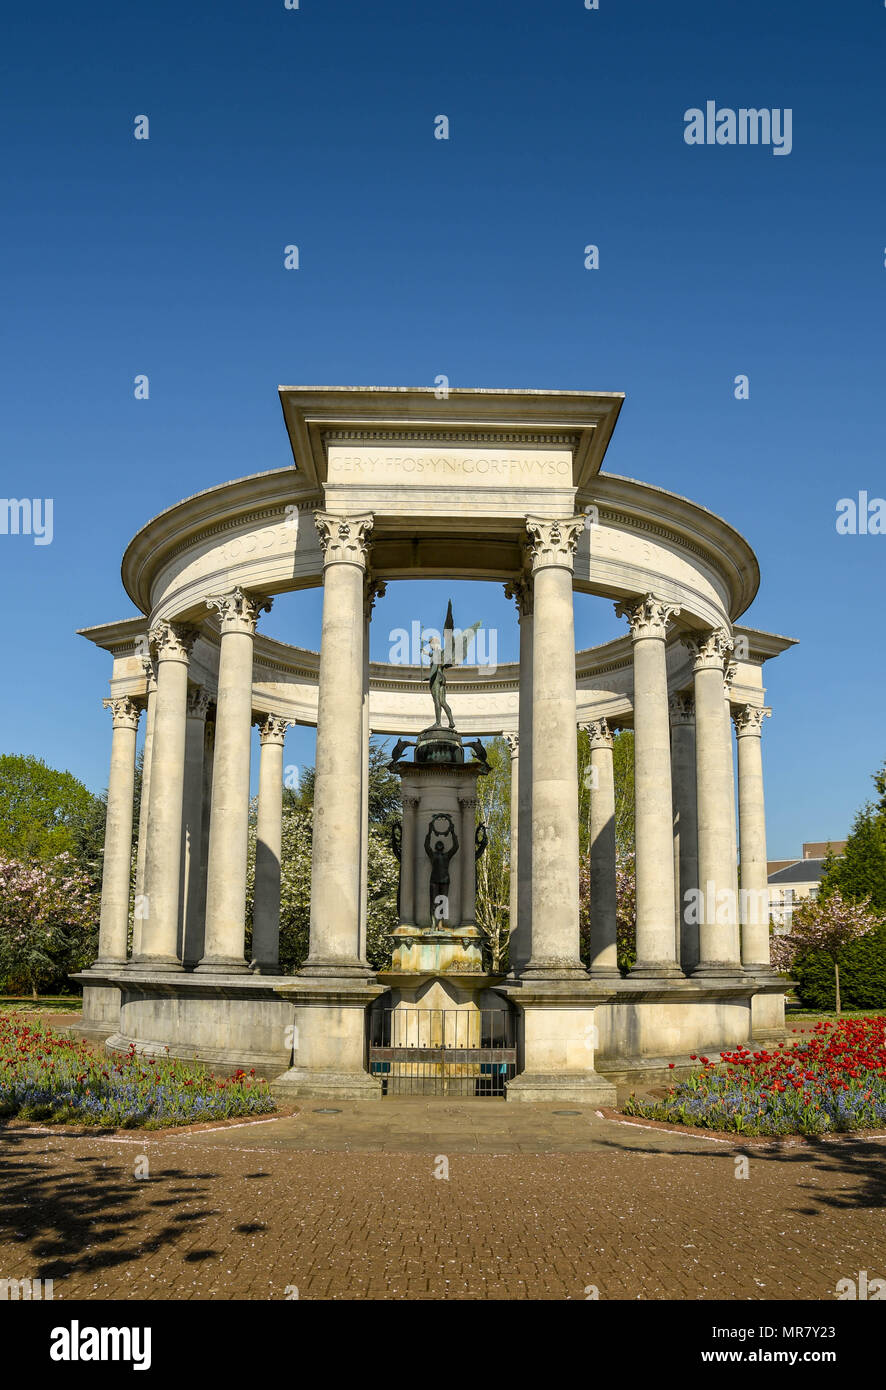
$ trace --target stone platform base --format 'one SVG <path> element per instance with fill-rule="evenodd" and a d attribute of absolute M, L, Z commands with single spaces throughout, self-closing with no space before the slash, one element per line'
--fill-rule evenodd
<path fill-rule="evenodd" d="M 273 1077 L 287 1069 L 292 1053 L 293 1010 L 277 995 L 276 988 L 286 977 L 246 973 L 202 975 L 186 971 L 150 971 L 130 966 L 99 972 L 99 966 L 72 978 L 84 986 L 84 1035 L 104 1042 L 111 1051 L 126 1052 L 132 1045 L 141 1056 L 170 1057 L 200 1063 L 220 1074 L 251 1068 L 264 1077 Z"/>
<path fill-rule="evenodd" d="M 99 975 L 100 983 L 87 983 L 93 972 L 84 972 L 77 978 L 83 983 L 83 1005 L 80 1022 L 71 1025 L 66 1031 L 73 1036 L 81 1037 L 94 1042 L 103 1042 L 119 1028 L 121 992 L 117 985 L 106 984 Z"/>
<path fill-rule="evenodd" d="M 203 1064 L 219 1074 L 251 1069 L 274 1082 L 274 1092 L 282 1098 L 354 1099 L 382 1097 L 381 1081 L 367 1071 L 367 1013 L 386 987 L 371 977 L 263 976 L 246 972 L 225 975 L 97 965 L 73 978 L 84 987 L 83 1021 L 69 1030 L 121 1053 L 133 1046 L 140 1055 L 178 1058 Z M 744 975 L 712 982 L 687 979 L 649 980 L 533 979 L 500 981 L 485 978 L 476 1002 L 486 1008 L 505 999 L 517 1012 L 517 1075 L 505 1085 L 509 1101 L 548 1101 L 602 1105 L 614 1104 L 616 1084 L 643 1085 L 671 1079 L 695 1065 L 688 1054 L 716 1058 L 720 1051 L 784 1037 L 784 979 Z"/>

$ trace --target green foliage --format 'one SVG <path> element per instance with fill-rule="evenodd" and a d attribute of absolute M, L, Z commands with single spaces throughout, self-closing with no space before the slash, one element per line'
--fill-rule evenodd
<path fill-rule="evenodd" d="M 839 860 L 830 854 L 825 864 L 820 892 L 824 899 L 837 889 L 844 897 L 857 901 L 869 895 L 874 908 L 886 912 L 886 812 L 869 803 L 857 815 L 843 855 Z"/>
<path fill-rule="evenodd" d="M 71 774 L 52 769 L 34 755 L 0 755 L 0 852 L 24 861 L 48 861 L 63 853 L 79 854 L 79 847 L 93 836 L 96 823 L 104 819 L 104 803 Z"/>
<path fill-rule="evenodd" d="M 886 769 L 885 765 L 872 777 L 880 800 L 865 805 L 857 814 L 843 856 L 837 860 L 831 853 L 825 863 L 819 897 L 824 901 L 837 892 L 847 899 L 858 902 L 869 896 L 874 909 L 886 913 Z M 851 1008 L 886 1008 L 886 922 L 882 922 L 867 936 L 846 946 L 838 954 L 841 1002 Z M 816 1009 L 833 1009 L 835 1005 L 835 979 L 832 959 L 822 951 L 812 951 L 793 962 L 790 973 L 797 982 L 797 994 L 803 1006 Z"/>
<path fill-rule="evenodd" d="M 58 988 L 66 984 L 68 973 L 84 968 L 96 954 L 99 903 L 86 878 L 74 865 L 69 855 L 62 854 L 44 864 L 27 863 L 0 855 L 0 982 L 9 993 L 28 986 L 35 998 L 39 988 Z"/>
<path fill-rule="evenodd" d="M 886 923 L 882 923 L 867 936 L 845 947 L 836 957 L 839 966 L 841 1003 L 848 1008 L 873 1009 L 886 1009 Z M 796 993 L 804 1007 L 817 1010 L 834 1010 L 836 999 L 834 961 L 826 952 L 818 950 L 806 954 L 792 965 L 790 975 L 797 983 Z"/>
<path fill-rule="evenodd" d="M 294 973 L 303 965 L 309 949 L 311 884 L 312 808 L 298 806 L 294 798 L 284 804 L 282 830 L 280 940 L 280 971 L 285 974 Z M 377 970 L 388 968 L 391 958 L 390 932 L 397 926 L 396 898 L 399 868 L 390 846 L 388 828 L 370 823 L 367 890 L 367 954 L 370 964 Z M 256 830 L 252 823 L 249 834 L 247 877 L 247 950 L 251 952 L 252 915 L 254 896 L 255 852 Z"/>

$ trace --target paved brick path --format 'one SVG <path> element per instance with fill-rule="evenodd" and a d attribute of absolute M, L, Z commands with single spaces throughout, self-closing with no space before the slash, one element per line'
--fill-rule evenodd
<path fill-rule="evenodd" d="M 886 1276 L 883 1214 L 885 1140 L 857 1140 L 745 1147 L 616 1123 L 589 1110 L 558 1116 L 555 1107 L 516 1107 L 497 1102 L 389 1102 L 340 1105 L 339 1115 L 303 1113 L 254 1125 L 176 1135 L 77 1136 L 13 1125 L 0 1128 L 0 1278 L 53 1277 L 56 1298 L 283 1299 L 297 1288 L 299 1298 L 581 1298 L 595 1285 L 601 1299 L 833 1299 L 840 1277 Z M 749 1154 L 749 1178 L 736 1178 L 735 1156 Z M 449 1179 L 434 1177 L 441 1154 L 449 1161 Z M 150 1176 L 136 1178 L 136 1161 L 146 1153 Z"/>

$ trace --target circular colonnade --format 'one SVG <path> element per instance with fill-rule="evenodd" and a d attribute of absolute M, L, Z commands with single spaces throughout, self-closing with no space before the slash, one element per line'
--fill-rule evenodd
<path fill-rule="evenodd" d="M 367 770 L 370 733 L 414 735 L 427 725 L 426 672 L 369 661 L 369 623 L 388 582 L 421 578 L 499 582 L 515 600 L 520 624 L 520 662 L 451 671 L 448 690 L 458 725 L 476 735 L 506 734 L 513 761 L 510 974 L 493 992 L 518 1014 L 519 1075 L 508 1085 L 509 1099 L 611 1099 L 613 1078 L 781 1031 L 784 989 L 769 968 L 765 828 L 760 738 L 766 706 L 761 667 L 792 641 L 737 625 L 760 583 L 756 559 L 746 541 L 722 519 L 674 493 L 599 471 L 623 400 L 620 394 L 454 391 L 444 400 L 420 390 L 280 388 L 295 466 L 238 479 L 189 498 L 149 522 L 125 551 L 123 582 L 141 616 L 82 631 L 114 657 L 109 700 L 113 726 L 99 958 L 83 976 L 85 1029 L 113 1046 L 199 1057 L 216 1066 L 259 1065 L 289 1094 L 378 1094 L 365 1062 L 365 1012 L 383 990 L 366 961 Z M 284 730 L 296 722 L 317 725 L 310 952 L 302 971 L 285 978 L 277 969 Z M 629 725 L 635 733 L 637 963 L 625 979 L 616 970 L 612 731 Z M 260 623 L 275 594 L 323 586 L 321 651 L 311 652 L 265 636 Z M 591 751 L 591 966 L 580 962 L 576 727 L 589 728 Z M 626 635 L 586 651 L 574 651 L 573 590 L 615 601 Z M 251 727 L 259 724 L 261 750 L 252 962 L 244 959 Z M 145 713 L 145 754 L 134 917 L 129 914 L 132 793 L 138 724 Z M 733 729 L 738 747 L 738 816 L 733 768 Z"/>

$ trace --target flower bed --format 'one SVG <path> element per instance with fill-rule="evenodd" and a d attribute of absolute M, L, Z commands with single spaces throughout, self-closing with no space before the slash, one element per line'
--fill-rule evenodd
<path fill-rule="evenodd" d="M 240 1070 L 232 1078 L 217 1079 L 203 1069 L 175 1059 L 149 1060 L 137 1055 L 133 1046 L 128 1053 L 113 1057 L 94 1051 L 87 1043 L 69 1039 L 20 1015 L 0 1015 L 0 1117 L 150 1129 L 268 1113 L 276 1108 L 266 1082 Z"/>
<path fill-rule="evenodd" d="M 698 1057 L 702 1067 L 685 1080 L 669 1088 L 666 1097 L 654 1100 L 631 1096 L 623 1108 L 628 1115 L 748 1135 L 816 1134 L 874 1128 L 886 1124 L 886 1019 L 883 1015 L 817 1023 L 809 1037 L 797 1046 L 752 1051 L 744 1047 L 720 1054 L 716 1060 Z"/>

